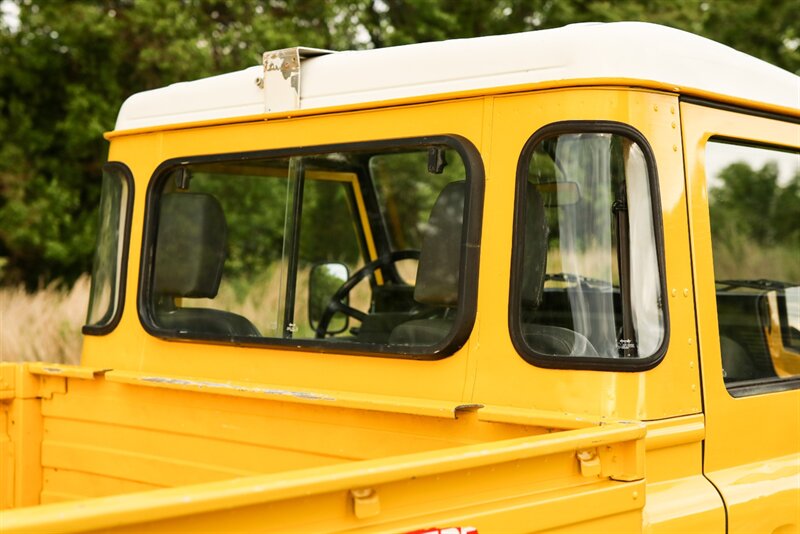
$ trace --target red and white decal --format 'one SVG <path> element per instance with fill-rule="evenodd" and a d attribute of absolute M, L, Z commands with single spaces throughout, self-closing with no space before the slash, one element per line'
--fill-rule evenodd
<path fill-rule="evenodd" d="M 413 531 L 406 534 L 478 534 L 477 528 L 473 527 L 448 527 L 446 528 L 434 528 L 424 529 Z"/>

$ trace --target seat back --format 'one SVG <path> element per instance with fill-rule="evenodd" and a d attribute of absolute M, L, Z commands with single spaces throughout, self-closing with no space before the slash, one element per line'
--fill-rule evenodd
<path fill-rule="evenodd" d="M 537 188 L 528 182 L 526 193 L 525 222 L 525 241 L 523 247 L 523 281 L 521 291 L 522 306 L 534 309 L 540 306 L 543 299 L 547 260 L 549 227 L 546 218 L 543 199 Z M 569 329 L 552 325 L 532 323 L 521 324 L 522 333 L 527 345 L 537 354 L 558 355 L 599 356 L 591 343 L 584 335 Z"/>
<path fill-rule="evenodd" d="M 419 345 L 433 345 L 443 340 L 451 330 L 453 318 L 447 317 L 448 310 L 458 305 L 459 277 L 461 262 L 461 242 L 466 185 L 464 181 L 449 183 L 440 193 L 431 211 L 428 222 L 423 229 L 423 237 L 413 298 L 419 303 L 441 308 L 441 316 L 408 321 L 393 329 L 389 340 L 390 344 Z"/>
<path fill-rule="evenodd" d="M 243 317 L 227 311 L 202 308 L 190 308 L 174 306 L 175 298 L 212 298 L 217 297 L 226 255 L 227 226 L 223 210 L 217 199 L 209 194 L 182 192 L 164 194 L 161 198 L 155 257 L 154 292 L 157 301 L 156 318 L 160 327 L 172 330 L 236 336 L 258 336 L 258 331 L 250 321 Z"/>

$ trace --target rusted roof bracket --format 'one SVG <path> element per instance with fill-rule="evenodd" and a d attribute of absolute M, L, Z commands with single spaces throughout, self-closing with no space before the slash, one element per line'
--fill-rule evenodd
<path fill-rule="evenodd" d="M 293 47 L 264 53 L 262 61 L 264 69 L 263 81 L 260 85 L 264 91 L 265 105 L 265 111 L 269 113 L 300 109 L 301 69 L 303 61 L 310 58 L 333 53 L 328 50 L 304 47 Z"/>

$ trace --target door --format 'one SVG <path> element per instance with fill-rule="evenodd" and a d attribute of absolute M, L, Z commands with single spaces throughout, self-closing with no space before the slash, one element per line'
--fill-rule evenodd
<path fill-rule="evenodd" d="M 703 471 L 720 493 L 726 505 L 728 532 L 797 532 L 800 519 L 800 311 L 800 125 L 777 117 L 770 118 L 683 102 L 681 106 L 689 203 L 706 431 Z"/>

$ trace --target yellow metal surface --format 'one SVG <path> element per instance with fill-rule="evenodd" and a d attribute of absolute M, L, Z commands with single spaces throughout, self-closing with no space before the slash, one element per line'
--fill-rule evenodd
<path fill-rule="evenodd" d="M 446 401 L 429 400 L 409 397 L 395 397 L 330 390 L 308 390 L 288 389 L 271 385 L 247 382 L 218 381 L 186 376 L 173 377 L 126 371 L 111 371 L 106 374 L 107 381 L 177 390 L 200 392 L 208 394 L 282 401 L 286 402 L 359 409 L 447 418 L 455 418 L 457 412 L 463 405 Z"/>
<path fill-rule="evenodd" d="M 0 363 L 0 390 L 13 393 L 0 398 L 0 509 L 15 508 L 39 504 L 42 484 L 41 447 L 43 435 L 43 420 L 41 411 L 40 388 L 39 381 L 27 371 L 28 364 Z M 0 527 L 4 526 L 0 519 Z"/>
<path fill-rule="evenodd" d="M 774 370 L 779 377 L 785 378 L 800 375 L 800 352 L 790 349 L 785 346 L 780 323 L 780 316 L 776 293 L 772 292 L 766 295 L 769 310 L 768 319 L 769 324 L 763 328 L 764 337 L 767 341 L 769 351 Z"/>
<path fill-rule="evenodd" d="M 542 529 L 575 522 L 576 516 L 553 513 L 576 502 L 597 503 L 577 516 L 578 521 L 632 512 L 635 526 L 645 499 L 641 463 L 632 458 L 618 466 L 640 470 L 627 472 L 630 482 L 611 482 L 607 477 L 581 477 L 576 451 L 592 447 L 604 452 L 610 474 L 616 472 L 615 460 L 642 453 L 643 424 L 617 424 L 551 433 L 531 434 L 533 430 L 486 423 L 484 431 L 476 433 L 473 422 L 452 420 L 447 428 L 434 421 L 396 416 L 386 425 L 385 417 L 371 418 L 370 412 L 350 413 L 354 426 L 341 426 L 349 417 L 331 409 L 281 415 L 286 419 L 262 418 L 262 425 L 248 425 L 249 439 L 278 438 L 282 447 L 290 446 L 292 434 L 297 434 L 296 446 L 320 446 L 329 454 L 337 450 L 335 436 L 326 435 L 321 445 L 325 425 L 317 427 L 318 439 L 312 441 L 311 419 L 335 421 L 340 433 L 349 432 L 349 454 L 355 453 L 353 443 L 362 443 L 363 459 L 344 458 L 304 470 L 296 459 L 282 457 L 275 473 L 257 477 L 230 470 L 215 477 L 205 473 L 213 461 L 242 462 L 242 450 L 236 451 L 233 440 L 242 440 L 246 433 L 225 436 L 214 445 L 181 441 L 181 434 L 162 430 L 156 435 L 144 429 L 168 424 L 168 418 L 136 418 L 137 407 L 108 406 L 115 383 L 73 380 L 77 398 L 71 401 L 72 393 L 46 409 L 43 464 L 60 470 L 99 471 L 116 478 L 160 478 L 164 486 L 197 483 L 199 475 L 220 481 L 93 500 L 90 505 L 54 504 L 0 515 L 5 533 L 59 529 L 64 532 L 123 527 L 167 531 L 196 528 L 234 530 L 325 530 L 356 529 L 399 531 L 430 521 L 467 521 L 488 529 L 504 525 L 518 531 L 526 524 Z M 360 519 L 348 503 L 351 492 L 367 488 L 380 495 L 379 503 L 365 502 Z M 205 404 L 206 395 L 188 392 L 174 392 L 184 397 L 182 405 Z M 166 450 L 152 440 L 169 440 L 175 448 L 172 463 L 164 463 Z M 241 412 L 252 399 L 232 399 L 215 408 L 226 413 L 234 401 Z M 104 408 L 61 404 L 79 401 L 81 397 L 103 401 Z M 80 390 L 87 386 L 110 389 L 108 398 Z M 367 424 L 385 429 L 370 440 L 363 427 Z M 306 428 L 284 429 L 282 436 L 273 436 L 280 422 Z M 278 407 L 255 403 L 259 413 L 276 413 Z M 209 416 L 194 405 L 194 418 L 209 423 Z M 129 394 L 160 393 L 155 388 L 128 389 Z M 237 419 L 222 414 L 220 420 L 233 427 Z M 103 415 L 112 410 L 124 427 Z M 425 432 L 439 433 L 438 443 L 432 438 L 422 439 Z M 86 422 L 62 418 L 68 412 Z M 92 444 L 78 445 L 90 435 Z M 139 397 L 138 408 L 148 403 Z M 385 453 L 396 456 L 386 462 Z M 517 522 L 527 516 L 529 523 Z M 43 497 L 48 494 L 47 479 Z"/>
<path fill-rule="evenodd" d="M 791 527 L 792 504 L 798 502 L 798 391 L 733 399 L 722 384 L 711 262 L 702 146 L 716 132 L 772 144 L 800 138 L 797 126 L 684 104 L 656 82 L 650 88 L 586 87 L 501 95 L 510 89 L 450 96 L 450 102 L 395 102 L 383 109 L 347 109 L 254 118 L 111 134 L 110 159 L 127 163 L 136 182 L 124 310 L 118 328 L 105 336 L 86 336 L 81 366 L 0 366 L 0 506 L 43 505 L 0 513 L 3 532 L 60 531 L 362 531 L 405 532 L 428 526 L 474 526 L 482 532 L 652 532 L 725 531 L 726 517 L 720 494 L 703 475 L 704 468 L 730 508 L 726 521 L 730 532 Z M 171 158 L 448 134 L 459 135 L 478 147 L 486 175 L 477 316 L 469 341 L 453 355 L 436 362 L 161 340 L 145 334 L 136 312 L 145 192 L 156 167 Z M 541 126 L 564 120 L 615 121 L 640 130 L 652 148 L 658 172 L 668 303 L 669 336 L 664 359 L 654 368 L 640 373 L 539 368 L 525 362 L 515 351 L 508 332 L 508 300 L 516 170 L 523 144 Z M 779 512 L 772 523 L 763 518 L 769 501 Z"/>
<path fill-rule="evenodd" d="M 511 347 L 506 324 L 509 265 L 515 170 L 522 144 L 542 125 L 563 119 L 610 120 L 629 123 L 644 133 L 654 148 L 662 179 L 661 186 L 670 287 L 691 288 L 681 157 L 672 147 L 679 143 L 677 100 L 673 95 L 631 90 L 584 89 L 575 91 L 554 91 L 503 98 L 485 97 L 384 109 L 199 128 L 113 138 L 111 159 L 120 159 L 131 165 L 139 192 L 162 160 L 194 155 L 454 133 L 469 139 L 481 152 L 487 178 L 478 318 L 470 343 L 448 359 L 432 362 L 374 358 L 168 342 L 143 336 L 133 306 L 127 306 L 118 330 L 104 337 L 86 339 L 83 365 L 116 368 L 105 379 L 133 387 L 145 377 L 162 377 L 150 382 L 151 390 L 175 390 L 169 394 L 212 393 L 217 397 L 242 396 L 269 409 L 280 396 L 257 393 L 255 384 L 270 384 L 269 389 L 327 396 L 337 401 L 288 396 L 297 407 L 338 403 L 343 407 L 390 413 L 423 414 L 451 418 L 458 412 L 462 436 L 480 440 L 479 428 L 549 429 L 588 429 L 620 418 L 635 420 L 685 415 L 700 412 L 696 350 L 691 341 L 694 335 L 693 304 L 683 290 L 670 301 L 672 339 L 689 339 L 689 343 L 673 343 L 662 365 L 646 373 L 608 373 L 543 370 L 525 363 Z M 645 465 L 643 451 L 628 451 L 621 457 L 638 459 L 632 464 L 616 465 L 613 457 L 592 443 L 585 444 L 595 454 L 586 481 L 599 472 L 623 480 L 637 480 Z M 699 474 L 700 448 L 697 439 L 697 420 L 687 430 L 663 431 L 659 455 L 678 447 L 680 462 L 691 456 Z M 513 532 L 532 505 L 524 499 L 506 509 L 484 496 L 476 517 L 506 517 L 499 522 L 484 523 Z M 641 513 L 616 512 L 621 503 L 598 495 L 598 506 L 614 518 L 590 523 L 620 530 L 641 530 Z M 132 239 L 127 294 L 135 294 L 140 245 L 138 234 Z M 277 432 L 286 443 L 307 441 L 310 430 L 290 432 L 283 426 Z M 338 447 L 348 449 L 359 443 L 378 443 L 354 434 Z M 141 225 L 144 199 L 137 195 L 133 226 Z M 558 528 L 558 520 L 549 512 L 537 524 Z M 229 427 L 243 428 L 236 415 L 228 411 Z M 540 495 L 535 510 L 546 511 L 550 501 Z M 392 501 L 379 489 L 381 509 L 388 509 Z M 565 490 L 552 503 L 574 502 Z M 643 487 L 636 493 L 637 509 L 644 505 Z M 416 418 L 413 423 L 416 436 L 426 432 Z M 381 454 L 398 454 L 380 441 Z M 574 449 L 571 463 L 577 474 L 580 465 Z M 581 519 L 571 512 L 565 516 L 579 525 Z M 680 444 L 687 440 L 696 444 L 685 451 Z M 425 447 L 425 441 L 417 437 L 414 448 Z M 172 418 L 185 421 L 180 409 Z M 656 524 L 669 524 L 653 515 Z"/>
<path fill-rule="evenodd" d="M 644 510 L 643 531 L 652 533 L 724 532 L 726 518 L 721 499 L 717 491 L 702 474 L 702 448 L 705 431 L 703 414 L 647 422 L 646 448 L 647 502 Z"/>
<path fill-rule="evenodd" d="M 491 159 L 486 163 L 488 182 L 484 204 L 485 214 L 481 256 L 479 296 L 479 344 L 474 356 L 476 360 L 475 381 L 470 402 L 525 408 L 529 406 L 579 415 L 637 420 L 655 419 L 701 412 L 698 357 L 695 335 L 694 312 L 680 138 L 678 101 L 677 96 L 636 90 L 580 89 L 493 98 Z M 548 124 L 564 120 L 613 121 L 631 125 L 646 137 L 653 150 L 658 170 L 664 241 L 670 329 L 667 352 L 660 364 L 649 371 L 630 373 L 543 369 L 525 362 L 515 351 L 508 332 L 509 267 L 511 260 L 515 181 L 518 161 L 524 145 L 534 132 Z"/>
<path fill-rule="evenodd" d="M 132 298 L 125 307 L 118 328 L 106 336 L 87 336 L 83 353 L 83 365 L 172 376 L 198 376 L 217 381 L 250 381 L 303 390 L 340 390 L 369 394 L 442 400 L 463 404 L 463 387 L 469 354 L 465 347 L 451 357 L 438 361 L 416 361 L 267 348 L 254 348 L 165 341 L 143 334 Z M 109 159 L 127 162 L 137 184 L 131 227 L 141 229 L 147 183 L 158 165 L 168 159 L 195 155 L 238 152 L 446 134 L 458 134 L 480 147 L 482 131 L 483 104 L 480 98 L 456 102 L 422 105 L 407 108 L 296 118 L 292 120 L 272 121 L 120 137 L 112 143 Z M 134 231 L 131 237 L 126 294 L 136 296 L 142 233 Z"/>
<path fill-rule="evenodd" d="M 735 398 L 729 394 L 723 382 L 715 293 L 704 151 L 709 138 L 718 136 L 748 144 L 781 146 L 797 150 L 800 146 L 800 125 L 772 119 L 742 114 L 683 103 L 682 109 L 689 204 L 700 350 L 702 355 L 702 375 L 706 421 L 704 469 L 708 477 L 720 491 L 728 510 L 728 532 L 795 531 L 800 528 L 800 389 L 766 392 Z"/>

